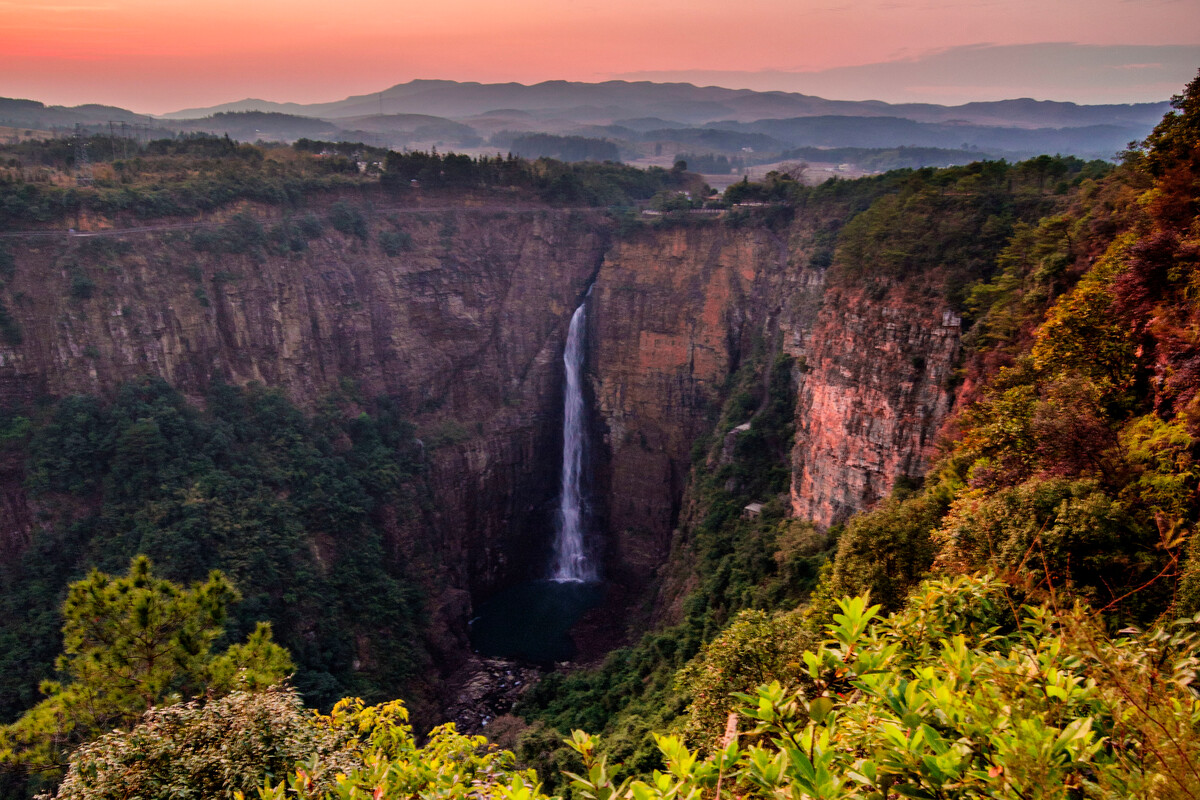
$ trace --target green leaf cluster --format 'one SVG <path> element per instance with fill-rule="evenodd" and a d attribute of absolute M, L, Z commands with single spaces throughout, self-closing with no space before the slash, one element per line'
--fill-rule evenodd
<path fill-rule="evenodd" d="M 864 596 L 840 599 L 821 646 L 803 653 L 804 688 L 798 691 L 775 680 L 739 697 L 744 706 L 713 753 L 702 758 L 675 736 L 656 735 L 665 768 L 616 782 L 618 771 L 599 755 L 595 741 L 578 732 L 570 743 L 583 756 L 586 772 L 571 777 L 579 797 L 663 800 L 708 794 L 747 798 L 1060 798 L 1126 796 L 1188 797 L 1200 775 L 1199 703 L 1191 688 L 1196 678 L 1199 618 L 1147 632 L 1127 631 L 1113 638 L 1082 605 L 1058 612 L 1039 606 L 1016 606 L 1004 585 L 987 578 L 960 578 L 923 584 L 900 612 L 884 620 Z"/>

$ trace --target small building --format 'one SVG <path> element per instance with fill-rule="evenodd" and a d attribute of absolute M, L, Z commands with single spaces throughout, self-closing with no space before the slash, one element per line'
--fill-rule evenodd
<path fill-rule="evenodd" d="M 744 507 L 741 517 L 745 520 L 751 520 L 756 519 L 761 516 L 764 507 L 762 503 L 755 502 L 749 504 Z"/>

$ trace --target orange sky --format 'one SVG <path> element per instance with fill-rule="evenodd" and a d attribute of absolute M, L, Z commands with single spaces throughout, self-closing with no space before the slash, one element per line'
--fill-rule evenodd
<path fill-rule="evenodd" d="M 532 82 L 549 79 L 596 80 L 645 71 L 730 70 L 813 70 L 909 58 L 940 49 L 977 43 L 1200 44 L 1200 0 L 651 0 L 509 0 L 503 3 L 478 0 L 287 0 L 0 0 L 0 95 L 64 104 L 103 102 L 155 113 L 252 97 L 281 101 L 312 102 L 371 92 L 415 78 Z"/>

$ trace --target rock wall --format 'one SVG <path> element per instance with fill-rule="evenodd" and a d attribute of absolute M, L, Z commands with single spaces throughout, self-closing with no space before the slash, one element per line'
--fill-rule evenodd
<path fill-rule="evenodd" d="M 935 438 L 953 402 L 950 381 L 959 353 L 961 321 L 945 304 L 935 281 L 923 281 L 920 286 L 892 284 L 870 296 L 862 288 L 829 288 L 810 330 L 789 343 L 792 354 L 803 364 L 798 376 L 795 440 L 792 463 L 791 504 L 793 515 L 828 527 L 885 498 L 900 477 L 922 477 L 934 452 Z"/>
<path fill-rule="evenodd" d="M 613 562 L 640 583 L 663 563 L 678 516 L 695 440 L 710 431 L 725 399 L 726 380 L 757 343 L 775 341 L 783 319 L 802 328 L 811 323 L 822 284 L 822 270 L 810 266 L 815 220 L 801 220 L 791 228 L 777 233 L 763 226 L 731 228 L 720 225 L 655 231 L 617 243 L 607 255 L 594 288 L 592 376 L 608 468 L 599 486 L 606 502 Z"/>
<path fill-rule="evenodd" d="M 0 296 L 23 333 L 21 345 L 0 344 L 0 402 L 82 392 L 105 394 L 122 382 L 146 374 L 159 375 L 198 402 L 213 379 L 239 384 L 254 381 L 282 388 L 300 404 L 311 404 L 346 378 L 356 380 L 364 396 L 386 393 L 399 399 L 427 438 L 432 509 L 425 518 L 392 520 L 396 548 L 427 569 L 430 586 L 445 594 L 436 603 L 459 615 L 466 590 L 477 594 L 516 577 L 539 528 L 533 523 L 556 488 L 559 360 L 571 313 L 597 270 L 608 241 L 604 215 L 556 210 L 497 212 L 463 209 L 376 217 L 366 242 L 328 229 L 302 253 L 287 256 L 198 252 L 183 234 L 166 233 L 25 240 L 13 248 L 18 268 Z M 375 241 L 379 231 L 395 229 L 411 235 L 411 248 L 389 258 Z M 6 514 L 2 539 L 28 537 L 27 514 Z M 23 498 L 5 489 L 3 508 L 23 509 Z"/>
<path fill-rule="evenodd" d="M 874 290 L 829 284 L 818 242 L 827 249 L 839 209 L 809 210 L 788 225 L 704 223 L 649 229 L 612 241 L 608 218 L 595 212 L 560 210 L 496 211 L 462 209 L 374 215 L 366 242 L 328 231 L 303 253 L 284 256 L 198 252 L 183 233 L 30 239 L 16 247 L 17 271 L 0 296 L 25 337 L 20 345 L 0 345 L 0 402 L 79 392 L 107 393 L 121 382 L 147 373 L 159 375 L 200 402 L 211 380 L 279 386 L 307 404 L 349 377 L 368 395 L 386 393 L 400 399 L 430 443 L 428 479 L 433 502 L 424 518 L 388 520 L 397 552 L 423 571 L 435 598 L 433 614 L 460 638 L 444 647 L 461 647 L 462 623 L 474 598 L 541 569 L 560 460 L 561 356 L 570 314 L 592 284 L 588 364 L 595 428 L 593 506 L 606 536 L 608 573 L 630 587 L 643 587 L 662 563 L 676 524 L 695 439 L 710 430 L 724 401 L 726 380 L 757 343 L 796 356 L 797 408 L 791 497 L 794 514 L 828 526 L 880 499 L 900 475 L 920 476 L 951 401 L 946 384 L 959 350 L 958 324 L 940 302 L 936 276 Z M 14 466 L 2 484 L 2 541 L 27 541 L 31 519 Z M 382 230 L 400 230 L 412 236 L 410 249 L 389 258 L 376 242 Z"/>

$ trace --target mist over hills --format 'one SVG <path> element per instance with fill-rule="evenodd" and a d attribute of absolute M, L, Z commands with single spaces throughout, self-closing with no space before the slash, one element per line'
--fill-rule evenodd
<path fill-rule="evenodd" d="M 694 125 L 729 119 L 745 122 L 768 118 L 834 115 L 843 116 L 894 116 L 925 122 L 960 121 L 1026 127 L 1061 127 L 1100 124 L 1154 125 L 1167 109 L 1167 102 L 1123 105 L 1082 106 L 1074 103 L 1022 99 L 949 106 L 913 103 L 895 105 L 879 101 L 840 101 L 796 93 L 695 86 L 691 84 L 617 81 L 594 83 L 551 81 L 530 85 L 516 83 L 490 84 L 436 80 L 416 80 L 372 94 L 354 96 L 335 102 L 303 105 L 250 99 L 211 107 L 187 109 L 162 115 L 164 119 L 190 119 L 224 111 L 270 111 L 331 119 L 382 113 L 419 113 L 458 119 L 501 109 L 523 111 L 544 119 L 566 116 L 585 121 L 610 118 L 662 117 Z"/>
<path fill-rule="evenodd" d="M 922 103 L 891 104 L 880 101 L 840 101 L 796 93 L 639 81 L 508 83 L 496 84 L 416 79 L 381 91 L 327 103 L 303 104 L 247 99 L 205 108 L 188 108 L 154 118 L 107 106 L 49 107 L 31 100 L 0 100 L 0 125 L 58 131 L 80 124 L 101 131 L 112 122 L 148 126 L 146 136 L 204 132 L 240 139 L 289 142 L 301 138 L 354 141 L 398 149 L 452 149 L 462 152 L 490 152 L 511 147 L 522 135 L 537 136 L 547 152 L 619 153 L 622 160 L 669 159 L 676 156 L 727 156 L 734 170 L 769 163 L 798 148 L 925 148 L 930 166 L 964 162 L 964 158 L 1021 158 L 1042 153 L 1062 153 L 1088 158 L 1111 158 L 1129 142 L 1144 137 L 1168 108 L 1167 102 L 1100 106 L 1020 99 L 947 106 Z M 596 139 L 606 146 L 565 148 L 550 141 L 554 136 Z"/>

